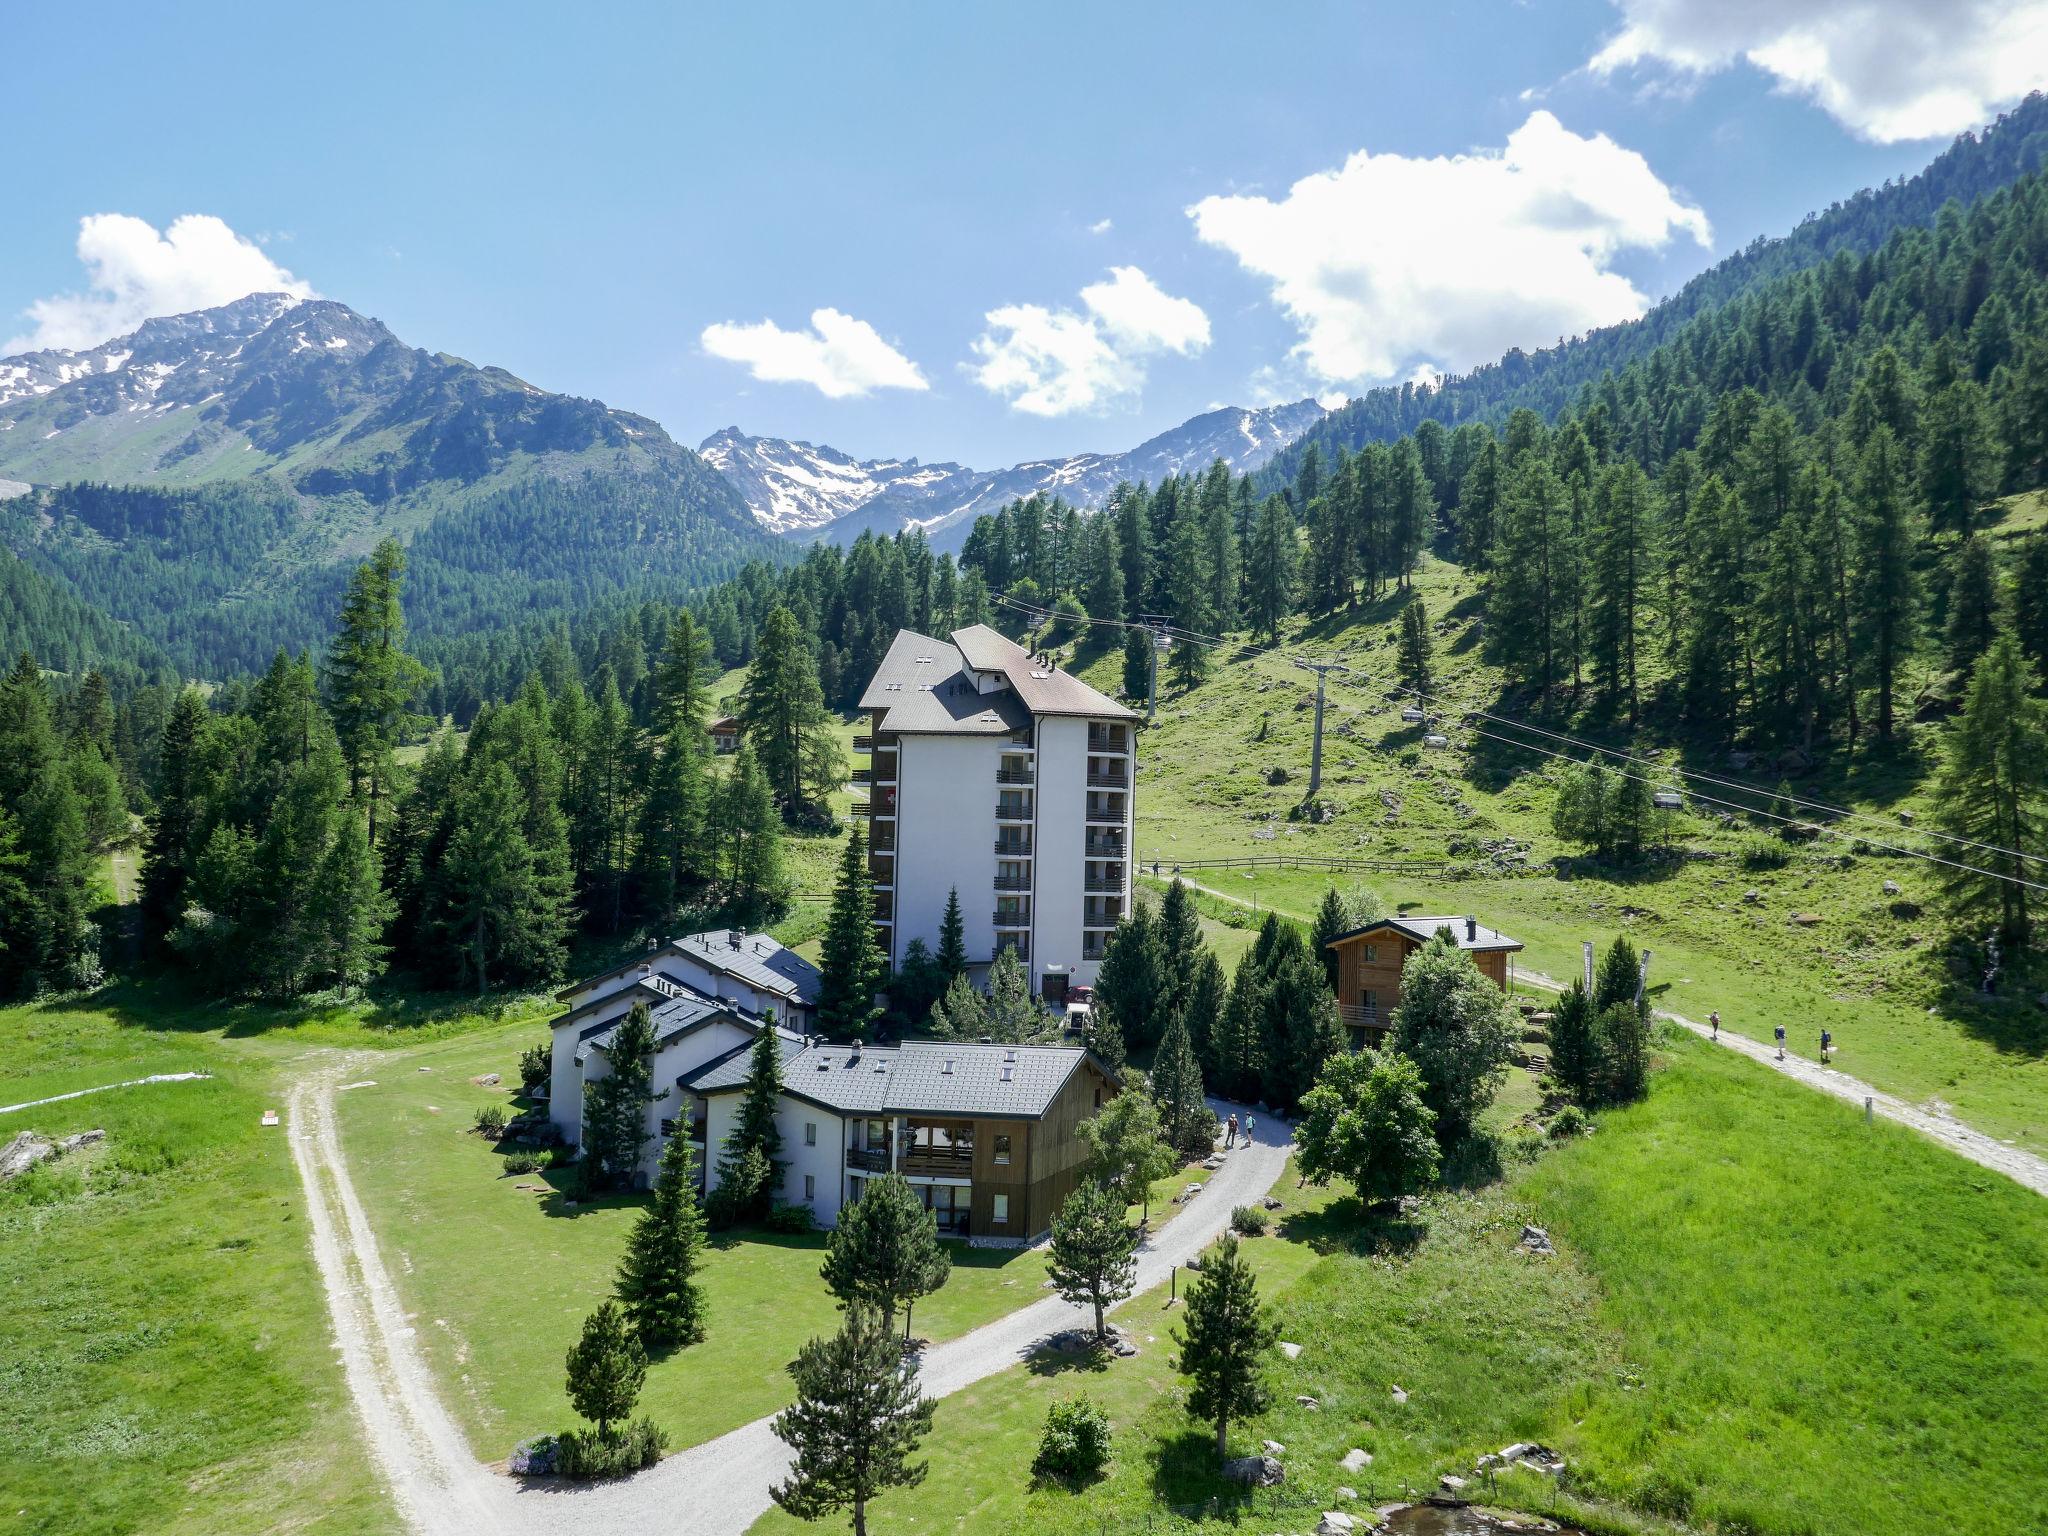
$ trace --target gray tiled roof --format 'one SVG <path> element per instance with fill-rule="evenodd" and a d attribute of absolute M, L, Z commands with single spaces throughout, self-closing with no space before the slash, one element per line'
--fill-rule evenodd
<path fill-rule="evenodd" d="M 1482 924 L 1468 925 L 1468 917 L 1460 916 L 1406 916 L 1383 918 L 1338 935 L 1330 944 L 1341 943 L 1371 932 L 1392 928 L 1419 942 L 1428 942 L 1440 928 L 1449 928 L 1460 949 L 1470 951 L 1520 951 L 1523 943 Z"/>
<path fill-rule="evenodd" d="M 912 1041 L 893 1046 L 863 1046 L 857 1056 L 851 1046 L 814 1043 L 783 1061 L 784 1091 L 845 1114 L 925 1114 L 983 1118 L 1035 1119 L 1043 1115 L 1087 1055 L 1081 1047 L 988 1045 L 939 1041 Z M 714 1063 L 682 1080 L 684 1086 L 705 1094 L 738 1090 L 747 1078 L 744 1055 Z M 1004 1066 L 1011 1068 L 1010 1081 L 1003 1081 Z"/>
<path fill-rule="evenodd" d="M 897 734 L 951 734 L 1004 736 L 1027 728 L 1031 714 L 1014 692 L 981 693 L 967 676 L 960 652 L 954 645 L 907 629 L 897 634 L 860 699 L 860 709 L 886 711 L 880 729 Z"/>
<path fill-rule="evenodd" d="M 1106 696 L 1071 673 L 1038 663 L 1028 651 L 987 625 L 974 625 L 955 631 L 952 638 L 966 664 L 979 672 L 1002 672 L 1024 705 L 1035 715 L 1069 715 L 1121 719 L 1136 719 L 1136 712 Z"/>
<path fill-rule="evenodd" d="M 761 1020 L 750 1012 L 702 995 L 685 988 L 681 995 L 653 1009 L 651 1015 L 657 1050 L 713 1020 L 726 1019 L 753 1034 L 761 1027 Z M 625 1022 L 623 1015 L 590 1027 L 578 1037 L 577 1058 L 580 1062 L 591 1048 L 608 1052 L 618 1029 Z M 777 1031 L 787 1048 L 800 1048 L 804 1037 L 778 1025 Z"/>
<path fill-rule="evenodd" d="M 815 966 L 765 933 L 742 933 L 735 948 L 732 930 L 713 930 L 670 941 L 670 949 L 764 990 L 774 992 L 808 1006 L 817 1005 L 823 978 Z"/>

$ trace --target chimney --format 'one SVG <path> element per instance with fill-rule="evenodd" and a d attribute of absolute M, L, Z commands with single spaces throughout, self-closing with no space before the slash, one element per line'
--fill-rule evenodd
<path fill-rule="evenodd" d="M 1468 943 L 1476 942 L 1477 928 L 1476 917 L 1468 915 L 1466 919 L 1466 935 Z"/>

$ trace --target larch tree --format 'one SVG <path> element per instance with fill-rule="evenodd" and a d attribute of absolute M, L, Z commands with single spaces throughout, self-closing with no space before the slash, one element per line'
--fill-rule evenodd
<path fill-rule="evenodd" d="M 1898 675 L 1909 651 L 1919 605 L 1919 584 L 1914 563 L 1918 542 L 1918 521 L 1909 502 L 1902 451 L 1889 426 L 1875 426 L 1859 460 L 1858 530 L 1855 593 L 1858 644 L 1866 649 L 1869 670 L 1877 692 L 1876 730 L 1881 741 L 1890 742 L 1894 734 L 1894 696 Z"/>
<path fill-rule="evenodd" d="M 1977 663 L 1938 783 L 1937 820 L 1944 830 L 1980 845 L 1965 862 L 1976 868 L 1946 870 L 1944 880 L 1961 911 L 1996 914 L 2002 940 L 2017 949 L 2028 942 L 2030 925 L 2027 880 L 2039 878 L 2044 824 L 2048 824 L 2048 709 L 2039 696 L 2039 678 L 2013 635 L 2001 635 Z"/>
<path fill-rule="evenodd" d="M 1295 522 L 1282 497 L 1274 493 L 1262 503 L 1253 524 L 1244 563 L 1244 581 L 1247 616 L 1254 632 L 1263 635 L 1269 645 L 1278 644 L 1280 627 L 1293 606 L 1295 577 L 1298 558 L 1298 537 Z"/>
<path fill-rule="evenodd" d="M 1412 596 L 1402 610 L 1399 622 L 1397 665 L 1401 686 L 1411 691 L 1419 705 L 1427 706 L 1434 683 L 1431 639 L 1426 611 L 1420 596 Z"/>
<path fill-rule="evenodd" d="M 878 1014 L 877 996 L 887 980 L 887 963 L 875 940 L 875 888 L 868 864 L 866 838 L 857 824 L 848 835 L 843 849 L 820 954 L 821 980 L 816 1022 L 821 1033 L 837 1041 L 869 1037 Z"/>
<path fill-rule="evenodd" d="M 811 731 L 826 729 L 824 704 L 815 660 L 793 612 L 779 604 L 769 612 L 757 638 L 754 658 L 740 690 L 738 716 L 772 792 L 788 814 L 795 814 L 803 805 L 804 742 Z"/>

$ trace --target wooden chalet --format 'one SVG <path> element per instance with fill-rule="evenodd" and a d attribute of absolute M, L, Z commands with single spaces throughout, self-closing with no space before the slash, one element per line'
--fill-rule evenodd
<path fill-rule="evenodd" d="M 1399 916 L 1379 919 L 1336 937 L 1327 946 L 1338 954 L 1337 987 L 1340 1014 L 1354 1049 L 1378 1044 L 1391 1028 L 1393 1011 L 1399 1002 L 1403 966 L 1410 954 L 1427 943 L 1438 931 L 1447 930 L 1480 971 L 1506 991 L 1512 976 L 1512 955 L 1524 947 L 1522 943 L 1483 925 L 1472 916 Z"/>

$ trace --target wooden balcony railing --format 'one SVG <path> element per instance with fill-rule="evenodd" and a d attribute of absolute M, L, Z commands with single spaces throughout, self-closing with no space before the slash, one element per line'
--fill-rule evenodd
<path fill-rule="evenodd" d="M 996 807 L 996 820 L 1006 822 L 1025 822 L 1032 819 L 1031 808 L 1020 803 L 999 802 Z"/>
<path fill-rule="evenodd" d="M 873 1172 L 884 1172 L 890 1169 L 890 1154 L 887 1148 L 848 1148 L 846 1154 L 847 1167 Z"/>
<path fill-rule="evenodd" d="M 911 1147 L 904 1152 L 902 1172 L 921 1175 L 960 1177 L 971 1173 L 973 1162 L 972 1147 Z"/>
<path fill-rule="evenodd" d="M 1023 875 L 1001 876 L 996 877 L 993 883 L 993 889 L 999 892 L 1028 893 L 1032 888 L 1032 882 L 1028 873 Z"/>
<path fill-rule="evenodd" d="M 1391 1018 L 1387 1012 L 1371 1005 L 1340 1003 L 1338 1009 L 1341 1021 L 1348 1027 L 1361 1028 L 1371 1031 L 1385 1031 L 1391 1027 Z"/>
<path fill-rule="evenodd" d="M 852 742 L 852 749 L 857 752 L 870 752 L 874 750 L 874 735 L 862 733 L 853 735 Z"/>
<path fill-rule="evenodd" d="M 1088 892 L 1119 893 L 1125 888 L 1121 868 L 1115 868 L 1106 873 L 1088 876 L 1084 881 L 1084 890 Z"/>
<path fill-rule="evenodd" d="M 1099 754 L 1125 754 L 1129 748 L 1129 739 L 1127 735 L 1090 728 L 1087 739 L 1087 752 Z"/>

